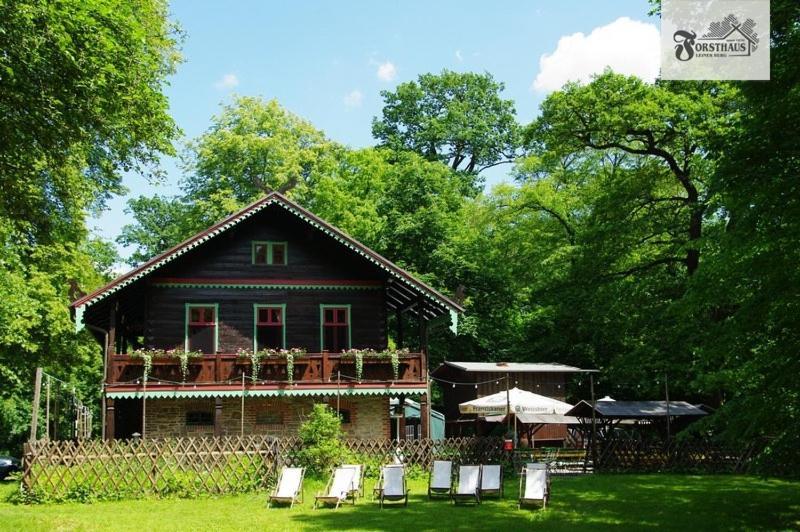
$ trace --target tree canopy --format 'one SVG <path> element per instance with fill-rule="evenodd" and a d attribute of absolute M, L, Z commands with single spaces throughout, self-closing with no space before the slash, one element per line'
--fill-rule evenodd
<path fill-rule="evenodd" d="M 513 102 L 500 97 L 505 85 L 494 80 L 490 74 L 460 73 L 445 70 L 438 74 L 422 74 L 417 80 L 400 84 L 395 91 L 383 91 L 384 105 L 382 117 L 373 119 L 373 135 L 382 145 L 396 151 L 405 150 L 413 151 L 431 160 L 443 161 L 454 170 L 478 172 L 495 165 L 513 160 L 519 145 L 519 128 L 516 120 Z"/>
<path fill-rule="evenodd" d="M 0 156 L 0 291 L 4 298 L 0 310 L 0 451 L 9 449 L 23 437 L 30 414 L 30 398 L 33 369 L 38 366 L 72 384 L 88 398 L 96 397 L 102 362 L 99 346 L 89 333 L 76 334 L 67 306 L 80 290 L 91 289 L 106 281 L 117 258 L 113 247 L 88 233 L 84 219 L 111 195 L 122 192 L 122 172 L 135 169 L 157 178 L 159 155 L 172 152 L 172 142 L 179 131 L 169 113 L 163 88 L 178 59 L 178 32 L 167 18 L 167 4 L 159 0 L 116 1 L 112 0 L 61 1 L 15 0 L 0 4 Z"/>

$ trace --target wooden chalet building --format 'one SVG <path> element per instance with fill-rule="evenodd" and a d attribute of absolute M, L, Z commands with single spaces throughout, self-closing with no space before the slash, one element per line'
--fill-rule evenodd
<path fill-rule="evenodd" d="M 455 327 L 461 306 L 316 216 L 276 192 L 256 202 L 71 304 L 77 328 L 89 328 L 105 347 L 104 437 L 128 438 L 137 433 L 145 437 L 257 434 L 292 436 L 313 403 L 324 402 L 339 408 L 346 433 L 353 438 L 390 438 L 390 397 L 414 397 L 420 402 L 421 437 L 429 436 L 428 415 L 429 406 L 427 336 L 430 325 Z M 341 355 L 343 350 L 368 348 L 380 351 L 388 347 L 390 322 L 395 328 L 394 341 L 412 352 L 398 356 L 396 369 L 389 358 L 364 358 L 361 379 L 357 379 L 354 357 Z M 291 370 L 285 354 L 262 359 L 255 380 L 248 352 L 294 348 L 306 351 L 294 357 Z M 179 359 L 166 351 L 203 352 L 182 368 Z M 147 380 L 143 379 L 145 359 L 141 350 L 155 352 Z M 403 325 L 417 329 L 408 344 L 403 337 Z"/>

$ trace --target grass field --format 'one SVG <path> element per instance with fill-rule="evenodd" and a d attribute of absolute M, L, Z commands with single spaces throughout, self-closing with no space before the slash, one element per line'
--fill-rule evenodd
<path fill-rule="evenodd" d="M 266 508 L 266 495 L 256 494 L 187 500 L 156 500 L 38 505 L 30 506 L 12 504 L 6 500 L 18 487 L 16 483 L 0 483 L 0 530 L 292 530 L 449 530 L 529 530 L 535 527 L 550 530 L 603 529 L 646 529 L 663 528 L 677 530 L 794 529 L 800 527 L 800 483 L 739 476 L 619 475 L 595 475 L 570 478 L 554 477 L 552 501 L 546 510 L 532 509 L 518 510 L 516 506 L 516 480 L 507 480 L 505 500 L 488 499 L 478 507 L 455 507 L 444 499 L 430 502 L 425 498 L 426 480 L 410 481 L 411 496 L 408 507 L 378 508 L 369 497 L 337 510 L 312 510 L 313 493 L 322 487 L 320 482 L 306 480 L 305 502 L 293 508 Z M 374 482 L 368 479 L 366 488 L 371 489 Z"/>

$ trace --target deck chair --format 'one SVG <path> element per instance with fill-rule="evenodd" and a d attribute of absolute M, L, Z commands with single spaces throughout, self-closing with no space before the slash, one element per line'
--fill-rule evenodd
<path fill-rule="evenodd" d="M 481 465 L 481 482 L 480 493 L 481 497 L 490 494 L 497 494 L 502 498 L 504 494 L 503 479 L 503 471 L 501 465 Z"/>
<path fill-rule="evenodd" d="M 356 471 L 351 467 L 339 467 L 334 470 L 324 492 L 318 492 L 315 498 L 314 508 L 316 509 L 320 503 L 325 504 L 331 504 L 338 508 L 341 503 L 347 499 L 352 489 L 353 479 Z"/>
<path fill-rule="evenodd" d="M 429 474 L 428 496 L 430 500 L 434 495 L 444 495 L 449 497 L 452 492 L 452 461 L 442 461 L 438 460 L 433 462 L 433 467 Z"/>
<path fill-rule="evenodd" d="M 364 472 L 365 468 L 359 464 L 345 464 L 340 467 L 347 468 L 353 468 L 355 472 L 353 478 L 352 487 L 349 494 L 355 502 L 355 497 L 364 497 Z"/>
<path fill-rule="evenodd" d="M 454 504 L 458 502 L 465 502 L 472 501 L 480 505 L 480 488 L 481 466 L 477 465 L 463 465 L 459 467 L 458 476 L 457 488 L 451 495 Z"/>
<path fill-rule="evenodd" d="M 528 504 L 540 501 L 544 510 L 550 495 L 548 472 L 544 464 L 528 464 L 522 471 L 520 478 L 518 509 L 524 504 Z"/>
<path fill-rule="evenodd" d="M 385 501 L 403 501 L 406 507 L 408 503 L 408 491 L 406 482 L 405 469 L 402 465 L 400 466 L 395 465 L 382 467 L 377 487 L 380 508 L 383 508 Z"/>
<path fill-rule="evenodd" d="M 303 495 L 302 486 L 305 469 L 301 468 L 284 467 L 281 472 L 277 485 L 269 498 L 268 507 L 273 503 L 288 503 L 292 507 L 295 502 L 303 503 Z"/>

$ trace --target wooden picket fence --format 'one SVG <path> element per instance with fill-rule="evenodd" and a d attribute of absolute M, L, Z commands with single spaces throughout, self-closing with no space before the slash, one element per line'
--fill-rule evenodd
<path fill-rule="evenodd" d="M 24 456 L 22 490 L 29 500 L 91 499 L 95 497 L 112 498 L 131 498 L 151 495 L 190 497 L 205 493 L 217 494 L 234 493 L 264 489 L 273 479 L 278 468 L 285 465 L 300 465 L 299 458 L 303 443 L 297 438 L 274 438 L 266 436 L 246 436 L 242 437 L 177 438 L 138 440 L 117 440 L 39 441 L 26 444 Z M 509 461 L 508 453 L 502 449 L 502 440 L 497 438 L 455 438 L 443 440 L 346 440 L 346 446 L 354 456 L 365 463 L 380 464 L 399 460 L 408 465 L 427 469 L 435 459 L 449 459 L 459 463 L 496 463 Z"/>
<path fill-rule="evenodd" d="M 597 470 L 604 472 L 616 472 L 620 473 L 639 472 L 733 473 L 745 473 L 749 470 L 752 460 L 757 453 L 758 445 L 754 444 L 736 448 L 724 446 L 712 441 L 700 439 L 673 441 L 666 445 L 662 443 L 652 443 L 630 440 L 611 439 L 599 446 Z"/>

